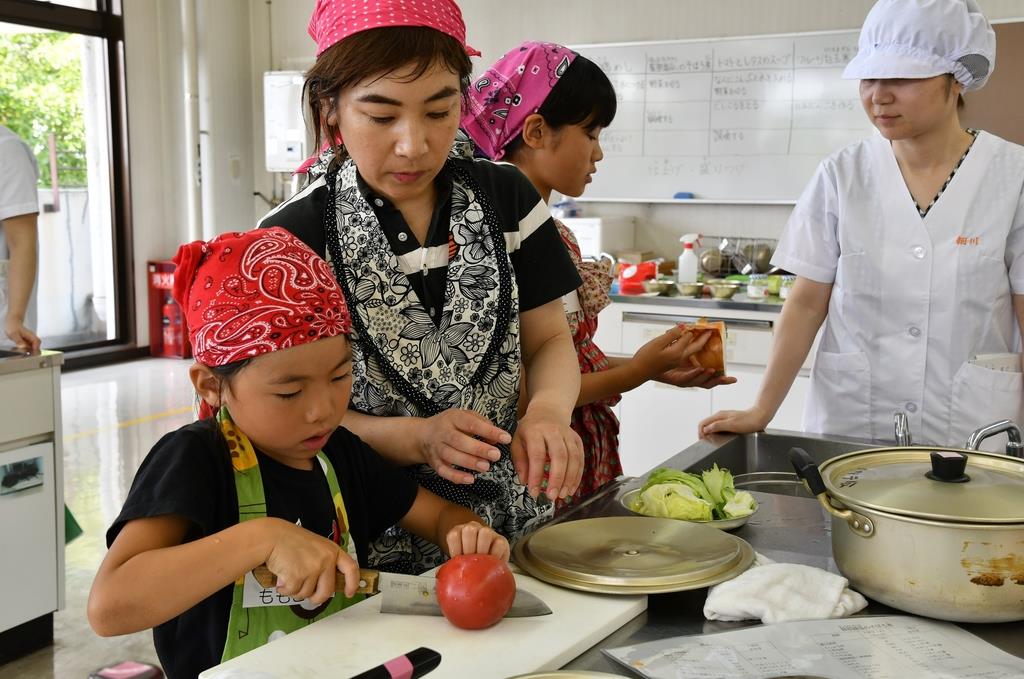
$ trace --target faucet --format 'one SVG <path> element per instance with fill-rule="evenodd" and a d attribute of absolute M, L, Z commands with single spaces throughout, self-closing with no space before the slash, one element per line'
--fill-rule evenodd
<path fill-rule="evenodd" d="M 900 447 L 908 447 L 913 445 L 913 439 L 910 428 L 907 414 L 901 410 L 894 413 L 894 424 L 896 445 Z"/>
<path fill-rule="evenodd" d="M 1007 455 L 1019 458 L 1024 458 L 1024 445 L 1022 441 L 1021 430 L 1015 423 L 1008 419 L 995 422 L 975 430 L 969 437 L 965 445 L 966 450 L 976 451 L 984 440 L 999 433 L 1006 432 L 1008 439 L 1005 450 Z"/>

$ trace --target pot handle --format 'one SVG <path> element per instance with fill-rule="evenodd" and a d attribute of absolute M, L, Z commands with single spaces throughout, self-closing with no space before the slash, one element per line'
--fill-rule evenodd
<path fill-rule="evenodd" d="M 827 492 L 827 490 L 817 465 L 806 451 L 801 448 L 793 447 L 789 454 L 791 463 L 798 477 L 803 480 L 811 492 L 816 497 Z"/>
<path fill-rule="evenodd" d="M 817 465 L 807 452 L 801 448 L 794 447 L 790 451 L 789 455 L 791 463 L 797 475 L 806 485 L 810 491 L 819 501 L 829 514 L 846 522 L 852 531 L 859 536 L 867 538 L 875 534 L 873 523 L 868 517 L 847 509 L 840 509 L 834 506 L 830 500 L 827 489 Z"/>

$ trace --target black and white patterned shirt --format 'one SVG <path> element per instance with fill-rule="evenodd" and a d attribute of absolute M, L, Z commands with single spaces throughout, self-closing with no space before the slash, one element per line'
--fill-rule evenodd
<path fill-rule="evenodd" d="M 546 205 L 528 179 L 513 165 L 482 160 L 454 160 L 471 173 L 499 215 L 519 291 L 519 312 L 539 307 L 576 289 L 582 282 L 563 244 Z M 360 191 L 372 207 L 403 272 L 435 323 L 439 323 L 445 300 L 447 267 L 453 243 L 448 222 L 451 214 L 452 181 L 443 169 L 435 180 L 441 200 L 437 202 L 424 245 L 419 243 L 400 212 L 389 200 L 377 194 L 360 178 Z M 324 212 L 327 193 L 324 175 L 267 214 L 260 222 L 259 227 L 280 226 L 293 233 L 322 257 L 326 256 L 326 237 L 324 231 Z"/>

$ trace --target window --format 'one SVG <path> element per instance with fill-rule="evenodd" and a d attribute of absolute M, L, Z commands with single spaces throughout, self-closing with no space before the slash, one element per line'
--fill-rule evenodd
<path fill-rule="evenodd" d="M 39 165 L 39 262 L 36 286 L 27 316 L 46 348 L 70 351 L 115 346 L 133 341 L 134 327 L 131 299 L 131 257 L 123 93 L 123 26 L 118 7 L 107 0 L 67 0 L 54 4 L 27 0 L 0 0 L 0 122 L 28 143 Z M 0 259 L 6 255 L 0 230 Z"/>

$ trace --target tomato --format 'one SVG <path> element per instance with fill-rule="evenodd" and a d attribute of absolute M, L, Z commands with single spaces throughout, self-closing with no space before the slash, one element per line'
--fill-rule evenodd
<path fill-rule="evenodd" d="M 515 598 L 516 582 L 512 573 L 504 561 L 493 556 L 482 554 L 454 556 L 440 568 L 437 574 L 436 593 L 443 614 L 454 626 L 465 629 L 482 629 L 494 625 L 509 611 Z"/>

